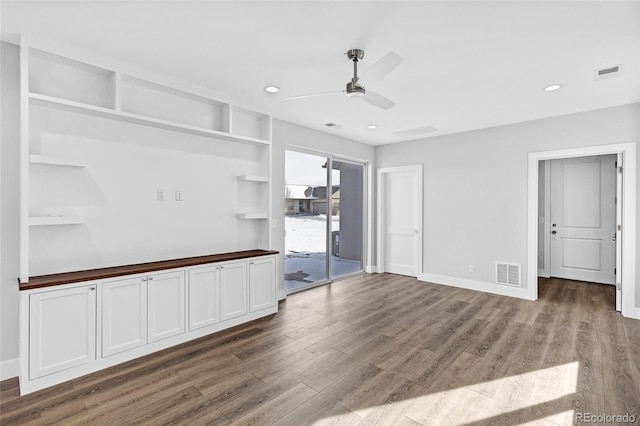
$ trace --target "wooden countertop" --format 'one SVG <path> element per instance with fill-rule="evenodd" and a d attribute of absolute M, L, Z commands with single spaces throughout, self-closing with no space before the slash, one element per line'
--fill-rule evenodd
<path fill-rule="evenodd" d="M 243 259 L 254 257 L 278 254 L 278 251 L 264 250 L 249 250 L 243 251 L 185 258 L 160 261 L 104 268 L 69 272 L 30 277 L 28 282 L 19 282 L 19 290 L 27 290 L 93 280 L 164 270 L 169 269 L 186 267 L 204 264 Z"/>

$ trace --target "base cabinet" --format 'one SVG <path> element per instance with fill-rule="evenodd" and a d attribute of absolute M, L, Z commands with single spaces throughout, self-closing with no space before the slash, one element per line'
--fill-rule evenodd
<path fill-rule="evenodd" d="M 148 276 L 148 342 L 153 342 L 185 333 L 185 288 L 184 271 L 179 272 L 157 274 Z"/>
<path fill-rule="evenodd" d="M 276 305 L 276 271 L 275 258 L 266 258 L 262 259 L 257 259 L 249 261 L 250 291 L 250 312 L 254 312 L 273 307 Z"/>
<path fill-rule="evenodd" d="M 224 321 L 245 315 L 247 312 L 247 262 L 229 262 L 219 266 L 220 279 L 221 307 L 221 320 Z"/>
<path fill-rule="evenodd" d="M 277 312 L 276 289 L 276 257 L 271 255 L 170 269 L 146 274 L 139 274 L 21 291 L 21 366 L 20 379 L 21 393 L 25 394 L 151 353 Z"/>
<path fill-rule="evenodd" d="M 147 277 L 138 277 L 136 278 L 116 280 L 102 283 L 102 356 L 106 357 L 147 344 Z"/>
<path fill-rule="evenodd" d="M 29 295 L 29 379 L 34 379 L 92 362 L 96 359 L 96 285 L 90 285 L 74 288 L 33 294 Z"/>
<path fill-rule="evenodd" d="M 220 321 L 220 298 L 219 267 L 215 266 L 206 266 L 208 267 L 194 268 L 189 271 L 188 284 L 189 304 L 189 331 L 215 324 Z"/>

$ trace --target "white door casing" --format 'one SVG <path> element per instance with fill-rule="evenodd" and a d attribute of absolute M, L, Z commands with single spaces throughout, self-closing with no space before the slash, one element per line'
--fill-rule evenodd
<path fill-rule="evenodd" d="M 621 287 L 621 312 L 623 316 L 640 319 L 640 307 L 636 307 L 636 232 L 637 222 L 636 218 L 637 176 L 636 158 L 637 146 L 636 142 L 610 144 L 528 153 L 527 207 L 527 243 L 526 298 L 530 300 L 536 300 L 538 296 L 537 256 L 538 210 L 538 174 L 540 161 L 588 156 L 612 154 L 622 154 L 625 160 L 624 169 L 620 178 L 622 182 L 621 188 L 622 196 L 618 203 L 621 207 L 621 227 L 619 240 L 621 247 L 619 254 L 620 266 L 618 279 Z"/>
<path fill-rule="evenodd" d="M 551 160 L 551 216 L 550 220 L 551 246 L 550 254 L 551 260 L 551 276 L 561 278 L 607 284 L 615 284 L 615 260 L 616 244 L 614 240 L 616 223 L 616 209 L 615 205 L 616 185 L 615 155 L 609 155 L 555 160 Z"/>
<path fill-rule="evenodd" d="M 417 277 L 422 271 L 422 165 L 386 168 L 378 169 L 378 233 L 380 240 L 378 255 L 378 272 L 388 272 Z"/>
<path fill-rule="evenodd" d="M 616 153 L 616 205 L 615 234 L 616 272 L 615 276 L 616 294 L 616 310 L 620 312 L 622 311 L 622 234 L 623 204 L 624 200 L 623 191 L 623 181 L 624 155 L 621 153 Z"/>

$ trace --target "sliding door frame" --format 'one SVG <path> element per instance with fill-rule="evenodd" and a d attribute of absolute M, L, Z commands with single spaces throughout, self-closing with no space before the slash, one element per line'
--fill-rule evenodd
<path fill-rule="evenodd" d="M 362 251 L 360 263 L 360 270 L 355 272 L 337 277 L 343 279 L 364 273 L 366 269 L 367 259 L 367 254 L 370 248 L 367 244 L 369 240 L 368 236 L 369 232 L 368 219 L 370 217 L 369 192 L 370 163 L 364 160 L 356 159 L 298 146 L 294 145 L 285 145 L 285 151 L 291 151 L 325 158 L 327 162 L 327 196 L 326 207 L 327 211 L 325 248 L 326 254 L 326 269 L 327 279 L 312 283 L 308 286 L 301 287 L 287 291 L 285 282 L 285 293 L 290 294 L 323 285 L 330 284 L 335 280 L 332 275 L 331 248 L 331 238 L 332 226 L 331 222 L 332 200 L 332 189 L 333 185 L 332 178 L 333 162 L 338 161 L 363 166 L 362 175 L 363 184 L 362 193 Z M 285 237 L 285 252 L 286 250 L 286 235 Z M 285 259 L 285 269 L 286 267 L 286 257 Z"/>

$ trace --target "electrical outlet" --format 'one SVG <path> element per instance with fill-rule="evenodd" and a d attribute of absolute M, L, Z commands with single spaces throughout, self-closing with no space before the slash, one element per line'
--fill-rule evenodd
<path fill-rule="evenodd" d="M 469 265 L 468 270 L 469 273 L 475 273 L 475 265 Z"/>
<path fill-rule="evenodd" d="M 182 190 L 176 190 L 175 193 L 175 200 L 178 201 L 183 201 L 183 194 Z"/>
<path fill-rule="evenodd" d="M 157 192 L 157 200 L 160 201 L 165 201 L 165 191 L 161 189 L 158 189 Z"/>

